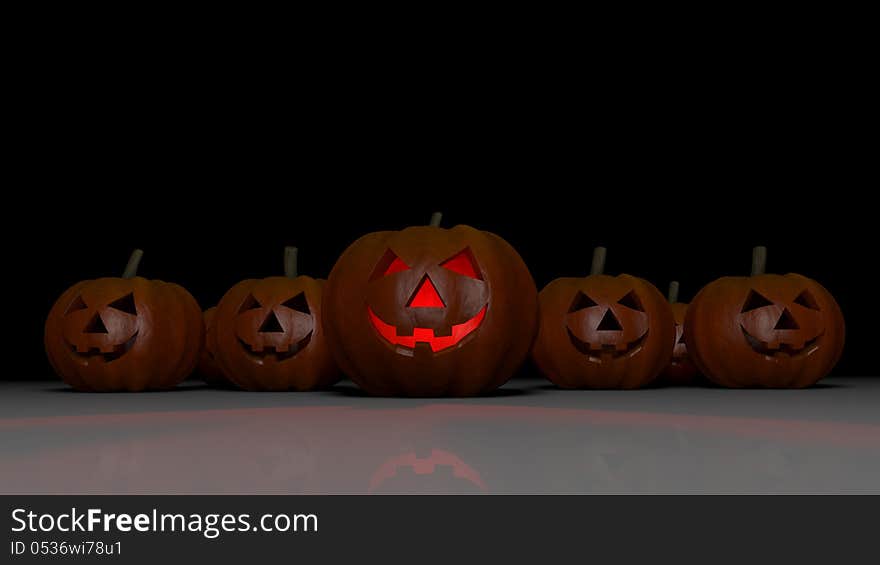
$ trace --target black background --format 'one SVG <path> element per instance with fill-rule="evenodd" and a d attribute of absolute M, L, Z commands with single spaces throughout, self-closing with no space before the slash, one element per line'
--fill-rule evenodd
<path fill-rule="evenodd" d="M 366 232 L 426 223 L 434 210 L 444 211 L 444 225 L 465 223 L 500 234 L 521 252 L 540 288 L 555 277 L 587 274 L 593 245 L 608 246 L 608 273 L 627 272 L 648 278 L 664 291 L 671 279 L 681 280 L 683 301 L 716 276 L 748 273 L 752 245 L 769 246 L 769 272 L 798 272 L 817 279 L 837 297 L 847 319 L 847 348 L 835 375 L 872 374 L 870 338 L 876 307 L 869 299 L 876 240 L 874 216 L 861 192 L 874 186 L 863 177 L 869 149 L 861 134 L 872 130 L 862 111 L 871 93 L 857 63 L 818 52 L 795 60 L 744 52 L 701 54 L 694 49 L 661 56 L 650 51 L 621 55 L 586 53 L 555 57 L 524 52 L 501 57 L 390 56 L 373 59 L 354 53 L 323 66 L 303 56 L 271 64 L 252 58 L 189 58 L 164 67 L 143 53 L 126 57 L 70 55 L 62 50 L 43 55 L 38 64 L 21 61 L 12 82 L 10 173 L 6 182 L 6 220 L 7 309 L 14 366 L 2 378 L 43 378 L 51 374 L 42 349 L 42 327 L 49 308 L 64 289 L 80 279 L 119 275 L 133 247 L 145 249 L 141 275 L 181 283 L 207 308 L 238 280 L 280 273 L 283 245 L 299 246 L 301 272 L 324 278 L 345 246 Z"/>

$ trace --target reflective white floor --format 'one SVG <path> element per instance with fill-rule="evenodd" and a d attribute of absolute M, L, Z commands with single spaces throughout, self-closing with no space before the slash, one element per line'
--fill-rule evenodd
<path fill-rule="evenodd" d="M 364 397 L 348 382 L 321 393 L 249 393 L 209 389 L 190 381 L 174 392 L 138 394 L 87 394 L 71 392 L 59 382 L 0 383 L 0 493 L 652 493 L 880 493 L 880 378 L 835 379 L 809 390 L 785 391 L 731 390 L 704 388 L 661 388 L 636 391 L 560 391 L 543 381 L 514 380 L 493 397 L 473 399 L 379 399 Z"/>

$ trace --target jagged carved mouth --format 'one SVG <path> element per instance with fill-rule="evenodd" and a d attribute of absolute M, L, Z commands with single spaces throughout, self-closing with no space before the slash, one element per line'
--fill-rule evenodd
<path fill-rule="evenodd" d="M 291 358 L 307 347 L 312 336 L 312 330 L 304 338 L 297 342 L 291 344 L 286 348 L 269 345 L 258 348 L 247 343 L 239 337 L 237 338 L 244 351 L 250 356 L 258 360 L 273 359 L 280 362 Z"/>
<path fill-rule="evenodd" d="M 623 342 L 615 344 L 593 344 L 582 340 L 575 335 L 570 328 L 566 328 L 572 345 L 582 353 L 587 356 L 589 361 L 597 363 L 606 362 L 619 358 L 632 356 L 639 352 L 643 346 L 649 332 L 646 332 L 636 340 L 629 342 Z"/>
<path fill-rule="evenodd" d="M 139 333 L 138 329 L 125 343 L 112 346 L 108 352 L 106 346 L 102 352 L 102 348 L 94 347 L 83 348 L 75 345 L 70 345 L 71 350 L 76 358 L 88 361 L 95 360 L 102 360 L 106 363 L 114 361 L 129 351 L 133 346 Z"/>
<path fill-rule="evenodd" d="M 768 343 L 760 340 L 748 332 L 741 324 L 741 330 L 746 341 L 753 350 L 758 353 L 768 357 L 789 357 L 798 358 L 807 356 L 813 353 L 818 347 L 818 342 L 822 335 L 820 334 L 811 340 L 805 341 L 802 346 L 797 347 L 787 343 L 777 342 L 772 346 Z"/>
<path fill-rule="evenodd" d="M 414 328 L 412 335 L 399 335 L 396 327 L 383 321 L 368 306 L 368 314 L 373 326 L 385 340 L 394 345 L 410 349 L 415 349 L 417 343 L 428 343 L 434 353 L 447 349 L 456 345 L 481 325 L 488 307 L 484 306 L 474 317 L 460 324 L 453 325 L 450 335 L 435 335 L 435 330 L 431 328 Z"/>

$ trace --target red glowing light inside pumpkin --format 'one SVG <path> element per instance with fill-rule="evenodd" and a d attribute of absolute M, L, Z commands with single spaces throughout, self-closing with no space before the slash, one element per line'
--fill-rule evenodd
<path fill-rule="evenodd" d="M 430 278 L 425 275 L 407 306 L 413 308 L 444 308 L 445 305 Z"/>
<path fill-rule="evenodd" d="M 395 257 L 394 259 L 385 271 L 384 276 L 386 276 L 400 272 L 405 271 L 411 268 L 402 260 L 398 257 Z"/>
<path fill-rule="evenodd" d="M 412 336 L 399 336 L 395 327 L 382 321 L 368 306 L 368 314 L 373 325 L 383 338 L 392 344 L 415 349 L 416 343 L 420 342 L 429 344 L 433 352 L 437 352 L 455 345 L 472 332 L 480 325 L 486 314 L 487 306 L 484 306 L 478 314 L 466 322 L 452 326 L 452 333 L 448 336 L 435 336 L 432 328 L 414 328 Z"/>
<path fill-rule="evenodd" d="M 441 266 L 458 274 L 477 279 L 482 279 L 477 270 L 473 259 L 470 253 L 469 249 L 465 249 L 441 264 Z"/>

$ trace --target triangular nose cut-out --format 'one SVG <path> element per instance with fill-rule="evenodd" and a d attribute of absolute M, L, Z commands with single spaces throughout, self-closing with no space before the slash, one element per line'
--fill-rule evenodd
<path fill-rule="evenodd" d="M 597 331 L 620 331 L 623 329 L 619 321 L 613 313 L 610 307 L 606 312 L 602 319 L 597 327 Z"/>
<path fill-rule="evenodd" d="M 422 279 L 413 295 L 407 305 L 407 307 L 414 308 L 444 308 L 445 305 L 428 275 L 425 275 Z"/>
<path fill-rule="evenodd" d="M 782 313 L 773 330 L 796 330 L 800 329 L 800 328 L 795 319 L 787 308 L 785 308 Z"/>
<path fill-rule="evenodd" d="M 269 314 L 260 327 L 258 331 L 261 333 L 283 333 L 284 330 L 276 316 L 274 311 L 270 311 Z"/>
<path fill-rule="evenodd" d="M 104 324 L 99 314 L 96 313 L 91 319 L 85 328 L 84 333 L 91 334 L 105 334 L 109 333 Z"/>

